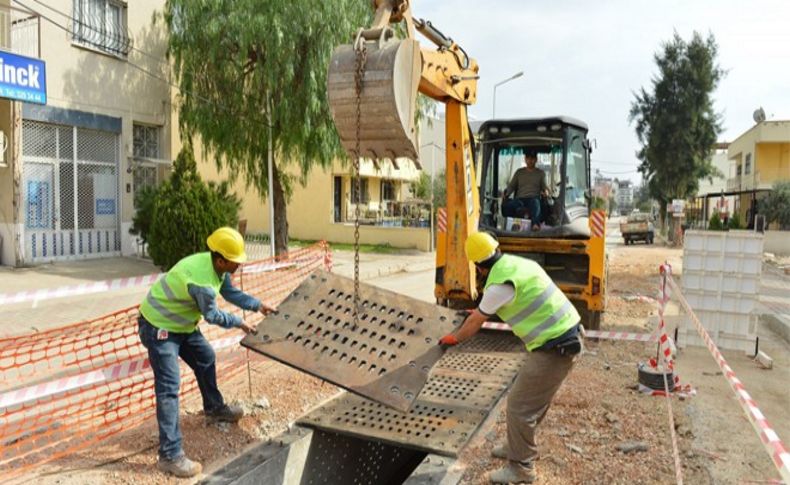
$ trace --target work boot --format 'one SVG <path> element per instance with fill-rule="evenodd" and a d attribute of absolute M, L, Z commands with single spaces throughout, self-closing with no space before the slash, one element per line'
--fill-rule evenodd
<path fill-rule="evenodd" d="M 211 424 L 219 422 L 232 423 L 236 423 L 243 417 L 244 413 L 243 409 L 239 406 L 230 406 L 226 404 L 222 407 L 216 410 L 205 413 L 207 423 Z"/>
<path fill-rule="evenodd" d="M 528 484 L 533 483 L 537 476 L 532 462 L 522 463 L 510 461 L 506 466 L 489 474 L 490 482 L 496 484 Z"/>
<path fill-rule="evenodd" d="M 199 463 L 189 459 L 184 455 L 181 456 L 172 460 L 160 457 L 158 463 L 158 468 L 162 471 L 171 474 L 175 476 L 184 478 L 193 477 L 201 473 L 202 469 L 202 465 Z"/>
<path fill-rule="evenodd" d="M 497 448 L 492 449 L 491 454 L 492 457 L 502 459 L 508 459 L 508 447 L 506 443 L 505 445 L 501 445 L 496 447 Z"/>

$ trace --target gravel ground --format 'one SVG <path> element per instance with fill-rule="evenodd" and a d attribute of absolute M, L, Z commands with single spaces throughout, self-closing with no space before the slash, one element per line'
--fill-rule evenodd
<path fill-rule="evenodd" d="M 636 364 L 655 355 L 654 344 L 603 341 L 591 343 L 559 392 L 537 435 L 543 456 L 538 463 L 538 484 L 647 484 L 676 482 L 666 398 L 644 396 L 635 389 L 637 378 Z M 301 414 L 339 392 L 337 388 L 273 362 L 257 358 L 252 363 L 252 399 L 246 371 L 220 385 L 227 400 L 241 402 L 250 413 L 236 426 L 220 427 L 204 425 L 198 402 L 194 399 L 182 405 L 185 448 L 189 456 L 202 462 L 207 471 L 215 470 L 246 447 L 276 435 Z M 684 483 L 694 484 L 765 483 L 777 475 L 752 429 L 739 410 L 730 390 L 723 383 L 718 389 L 702 386 L 703 395 L 684 400 L 674 396 L 670 401 L 678 438 Z M 156 426 L 153 422 L 116 438 L 95 449 L 47 465 L 31 483 L 71 485 L 96 483 L 137 485 L 191 483 L 161 474 L 156 469 Z M 636 294 L 655 296 L 658 283 L 658 264 L 668 260 L 679 274 L 681 251 L 657 246 L 631 246 L 613 251 L 609 269 L 609 300 L 603 328 L 637 332 L 648 332 L 647 319 L 657 311 L 654 305 L 629 298 Z M 485 474 L 503 464 L 489 456 L 490 449 L 504 440 L 504 412 L 501 404 L 491 426 L 481 430 L 464 450 L 457 465 L 465 468 L 463 483 L 486 483 Z M 700 385 L 704 379 L 718 379 L 714 362 L 702 353 L 697 369 L 683 377 L 696 380 L 692 385 Z M 626 444 L 636 445 L 641 451 L 626 453 L 616 447 Z M 716 431 L 716 440 L 699 438 Z"/>

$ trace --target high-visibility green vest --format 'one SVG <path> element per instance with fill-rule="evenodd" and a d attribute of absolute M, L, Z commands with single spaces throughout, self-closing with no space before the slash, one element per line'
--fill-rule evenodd
<path fill-rule="evenodd" d="M 512 301 L 501 307 L 496 313 L 502 320 L 510 325 L 513 332 L 525 343 L 527 350 L 531 351 L 541 346 L 548 341 L 560 336 L 569 330 L 580 321 L 579 315 L 571 302 L 538 264 L 534 261 L 515 256 L 504 254 L 492 267 L 486 281 L 485 289 L 495 284 L 511 283 L 515 289 L 515 296 Z"/>
<path fill-rule="evenodd" d="M 188 288 L 190 284 L 213 289 L 218 295 L 223 282 L 214 269 L 209 251 L 192 255 L 182 259 L 151 287 L 145 299 L 140 306 L 140 310 L 143 316 L 151 325 L 176 333 L 193 333 L 201 317 L 199 307 L 193 298 L 189 295 Z"/>

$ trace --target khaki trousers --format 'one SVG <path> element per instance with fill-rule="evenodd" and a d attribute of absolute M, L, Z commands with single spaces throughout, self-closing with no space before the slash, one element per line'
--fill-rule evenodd
<path fill-rule="evenodd" d="M 535 438 L 537 427 L 544 418 L 554 396 L 573 366 L 576 356 L 561 356 L 554 352 L 546 351 L 527 352 L 527 357 L 512 387 L 507 400 L 507 420 L 508 458 L 513 461 L 522 462 L 530 462 L 536 460 L 539 455 Z"/>

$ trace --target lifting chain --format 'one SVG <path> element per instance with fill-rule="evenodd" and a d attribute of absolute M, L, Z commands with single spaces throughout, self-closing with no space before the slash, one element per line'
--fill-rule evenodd
<path fill-rule="evenodd" d="M 353 190 L 356 195 L 356 201 L 354 215 L 354 284 L 353 307 L 353 329 L 358 328 L 359 320 L 359 238 L 361 193 L 360 167 L 361 151 L 361 98 L 363 86 L 363 80 L 367 53 L 364 39 L 360 34 L 354 46 L 356 55 L 355 87 L 356 91 L 356 141 L 355 152 L 353 156 Z"/>

